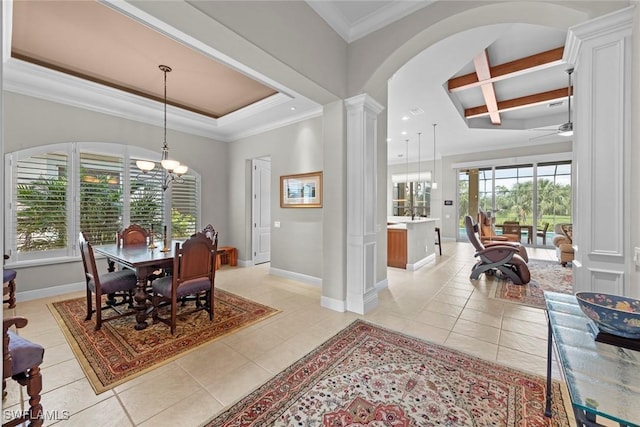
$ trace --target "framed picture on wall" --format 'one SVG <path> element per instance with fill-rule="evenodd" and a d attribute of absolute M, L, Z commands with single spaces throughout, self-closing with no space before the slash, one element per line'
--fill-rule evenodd
<path fill-rule="evenodd" d="M 290 175 L 285 175 L 280 177 L 280 208 L 301 208 L 305 207 L 312 208 L 322 207 L 322 171 L 309 173 Z"/>

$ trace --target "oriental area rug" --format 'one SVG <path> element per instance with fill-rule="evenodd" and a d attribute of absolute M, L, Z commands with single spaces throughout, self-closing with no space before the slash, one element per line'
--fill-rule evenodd
<path fill-rule="evenodd" d="M 148 327 L 140 331 L 134 329 L 135 315 L 123 317 L 103 323 L 100 331 L 95 331 L 95 313 L 91 321 L 86 321 L 86 298 L 78 298 L 52 303 L 49 307 L 60 326 L 94 390 L 98 394 L 171 361 L 209 342 L 265 319 L 280 311 L 219 289 L 214 289 L 214 320 L 210 322 L 208 312 L 204 310 L 181 316 L 179 307 L 176 333 L 172 337 L 169 327 L 163 323 L 152 324 L 151 319 L 147 319 Z M 161 308 L 160 317 L 169 317 L 169 306 Z M 193 302 L 188 302 L 182 311 L 193 310 Z"/>
<path fill-rule="evenodd" d="M 564 405 L 565 399 L 560 382 L 552 382 L 553 414 L 550 419 L 544 416 L 546 382 L 544 378 L 512 369 L 373 325 L 360 320 L 356 321 L 253 392 L 207 423 L 206 427 L 277 426 L 377 427 L 396 426 L 499 426 L 504 427 L 569 426 L 569 421 Z"/>
<path fill-rule="evenodd" d="M 493 276 L 495 284 L 492 294 L 494 298 L 522 304 L 534 307 L 541 308 L 545 308 L 544 293 L 546 291 L 573 294 L 572 279 L 572 267 L 563 267 L 558 261 L 536 260 L 530 260 L 527 264 L 529 268 L 531 276 L 530 282 L 525 285 L 517 285 L 506 279 Z"/>

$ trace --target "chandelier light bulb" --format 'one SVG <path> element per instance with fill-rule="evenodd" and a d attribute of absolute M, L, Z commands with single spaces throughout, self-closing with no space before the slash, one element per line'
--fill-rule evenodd
<path fill-rule="evenodd" d="M 136 162 L 136 166 L 145 173 L 149 172 L 154 169 L 155 165 L 155 163 L 150 161 L 141 160 L 137 160 Z"/>

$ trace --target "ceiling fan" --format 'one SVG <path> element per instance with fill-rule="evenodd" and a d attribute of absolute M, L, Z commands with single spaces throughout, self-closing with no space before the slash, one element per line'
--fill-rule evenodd
<path fill-rule="evenodd" d="M 566 70 L 568 77 L 568 93 L 567 97 L 568 105 L 568 120 L 564 123 L 558 127 L 557 131 L 547 134 L 532 138 L 530 140 L 546 137 L 554 135 L 567 136 L 573 136 L 573 124 L 571 120 L 571 105 L 572 85 L 571 76 L 575 68 L 570 68 Z M 532 129 L 534 130 L 545 131 L 549 131 L 549 129 Z"/>

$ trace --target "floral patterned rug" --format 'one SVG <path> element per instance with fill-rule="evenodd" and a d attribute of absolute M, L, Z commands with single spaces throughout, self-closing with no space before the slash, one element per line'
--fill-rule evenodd
<path fill-rule="evenodd" d="M 163 323 L 152 324 L 151 320 L 147 319 L 148 327 L 140 332 L 134 329 L 136 315 L 128 316 L 103 323 L 101 331 L 94 331 L 95 323 L 95 314 L 92 320 L 86 322 L 86 298 L 77 298 L 53 303 L 48 306 L 58 322 L 97 395 L 135 377 L 162 365 L 204 344 L 253 324 L 279 312 L 275 309 L 238 296 L 220 289 L 214 289 L 214 318 L 212 323 L 206 310 L 200 310 L 195 313 L 181 316 L 179 308 L 176 334 L 172 337 L 169 327 Z M 169 307 L 161 308 L 160 317 L 168 317 Z M 182 311 L 193 310 L 193 302 L 189 302 Z"/>
<path fill-rule="evenodd" d="M 569 426 L 560 383 L 553 381 L 553 417 L 547 419 L 544 414 L 546 379 L 489 362 L 357 320 L 338 334 L 280 373 L 268 382 L 207 423 L 207 427 L 274 426 L 380 427 L 387 426 L 499 426 L 504 427 Z"/>
<path fill-rule="evenodd" d="M 572 267 L 563 267 L 558 261 L 536 260 L 530 260 L 527 264 L 531 274 L 531 281 L 526 285 L 517 285 L 504 278 L 499 278 L 494 276 L 495 286 L 493 296 L 494 298 L 541 308 L 545 308 L 544 295 L 545 291 L 573 294 L 572 279 Z"/>

